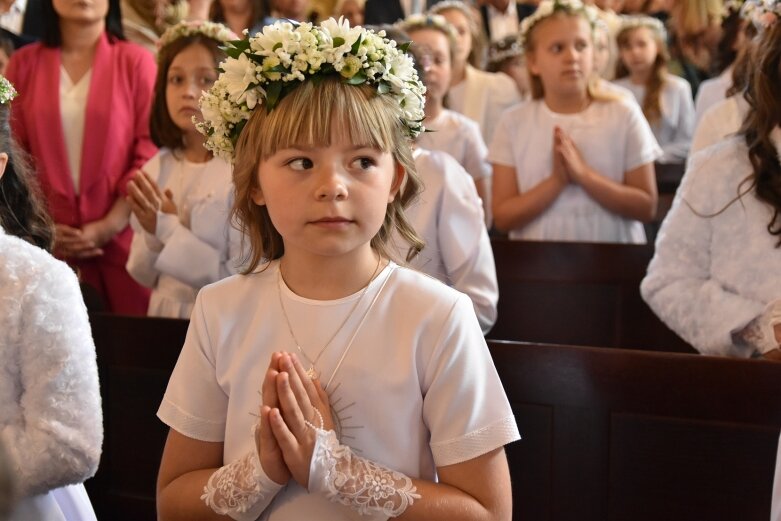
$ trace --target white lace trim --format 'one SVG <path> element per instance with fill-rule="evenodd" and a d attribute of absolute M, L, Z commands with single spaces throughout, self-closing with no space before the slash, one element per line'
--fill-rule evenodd
<path fill-rule="evenodd" d="M 437 467 L 455 464 L 470 460 L 521 438 L 514 416 L 508 416 L 489 425 L 456 438 L 430 443 L 434 461 Z"/>
<path fill-rule="evenodd" d="M 776 300 L 767 305 L 763 313 L 754 319 L 741 329 L 732 333 L 733 341 L 737 344 L 750 346 L 756 349 L 759 353 L 764 354 L 768 352 L 779 348 L 779 344 L 775 336 L 774 326 L 781 323 L 781 300 Z"/>
<path fill-rule="evenodd" d="M 256 451 L 252 450 L 238 460 L 215 471 L 210 477 L 205 487 L 201 498 L 216 514 L 227 515 L 237 520 L 256 519 L 265 508 L 274 496 L 283 486 L 276 483 L 267 476 L 263 470 Z"/>
<path fill-rule="evenodd" d="M 317 438 L 310 466 L 309 491 L 322 493 L 331 501 L 350 507 L 362 515 L 369 515 L 381 513 L 389 517 L 398 517 L 416 500 L 421 498 L 410 478 L 403 474 L 387 468 L 367 459 L 356 456 L 349 447 L 340 444 L 334 432 L 317 429 Z"/>

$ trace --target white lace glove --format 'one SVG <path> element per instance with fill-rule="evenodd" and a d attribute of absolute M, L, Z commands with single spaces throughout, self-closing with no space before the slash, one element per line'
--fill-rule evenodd
<path fill-rule="evenodd" d="M 781 323 L 781 299 L 768 303 L 763 313 L 751 321 L 743 328 L 732 333 L 733 341 L 737 344 L 748 345 L 756 349 L 759 353 L 764 354 L 779 348 L 779 344 L 775 337 L 774 326 Z"/>
<path fill-rule="evenodd" d="M 348 506 L 362 515 L 396 517 L 402 514 L 417 499 L 421 498 L 410 478 L 403 474 L 384 467 L 372 461 L 356 456 L 349 447 L 340 444 L 333 430 L 315 429 L 317 437 L 311 461 L 308 488 L 310 493 L 320 492 L 333 502 Z"/>
<path fill-rule="evenodd" d="M 257 519 L 275 496 L 283 487 L 272 480 L 264 472 L 260 463 L 257 451 L 253 449 L 240 459 L 215 471 L 210 477 L 204 489 L 204 494 L 200 497 L 215 513 L 222 515 L 227 515 L 238 521 L 253 521 Z"/>

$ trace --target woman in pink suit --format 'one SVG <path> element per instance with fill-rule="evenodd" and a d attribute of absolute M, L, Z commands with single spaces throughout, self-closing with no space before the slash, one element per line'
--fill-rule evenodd
<path fill-rule="evenodd" d="M 126 183 L 136 170 L 157 152 L 150 139 L 148 119 L 156 70 L 153 55 L 122 38 L 118 0 L 44 0 L 45 39 L 16 52 L 9 64 L 7 75 L 21 93 L 15 101 L 12 125 L 17 140 L 32 156 L 56 226 L 55 253 L 79 270 L 82 281 L 95 287 L 104 298 L 111 312 L 145 315 L 149 292 L 137 284 L 125 270 L 132 233 L 128 226 L 129 208 L 124 198 Z"/>

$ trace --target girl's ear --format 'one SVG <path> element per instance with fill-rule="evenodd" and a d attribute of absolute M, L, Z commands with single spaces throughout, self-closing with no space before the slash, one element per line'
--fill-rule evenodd
<path fill-rule="evenodd" d="M 8 154 L 4 152 L 0 153 L 0 179 L 1 179 L 6 169 L 8 161 Z"/>
<path fill-rule="evenodd" d="M 406 171 L 402 165 L 398 162 L 394 162 L 395 167 L 394 178 L 390 191 L 388 198 L 388 203 L 393 202 L 401 187 L 406 176 Z"/>
<path fill-rule="evenodd" d="M 539 76 L 539 72 L 536 59 L 534 52 L 528 52 L 525 56 L 526 67 L 530 74 L 537 76 Z"/>
<path fill-rule="evenodd" d="M 264 206 L 266 203 L 261 189 L 259 187 L 253 188 L 251 190 L 250 196 L 252 200 L 256 205 L 260 206 Z"/>

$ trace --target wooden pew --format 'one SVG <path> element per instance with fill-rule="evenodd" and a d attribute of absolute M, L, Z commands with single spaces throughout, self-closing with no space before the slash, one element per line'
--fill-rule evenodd
<path fill-rule="evenodd" d="M 685 354 L 495 342 L 488 345 L 513 407 L 523 439 L 507 447 L 513 480 L 514 519 L 528 521 L 645 521 L 739 520 L 744 521 L 765 521 L 769 520 L 773 472 L 781 419 L 781 364 L 762 361 L 724 359 Z"/>
<path fill-rule="evenodd" d="M 516 241 L 494 238 L 492 242 L 499 286 L 498 321 L 487 336 L 491 339 L 623 348 L 660 350 L 693 353 L 694 349 L 681 339 L 661 322 L 641 298 L 639 287 L 653 253 L 652 245 L 643 245 Z"/>
<path fill-rule="evenodd" d="M 155 499 L 156 477 L 168 428 L 155 416 L 185 337 L 188 321 L 150 318 L 130 317 L 106 314 L 93 314 L 90 318 L 96 347 L 104 417 L 104 437 L 103 452 L 97 475 L 85 484 L 95 507 L 98 519 L 117 521 L 152 521 L 156 520 Z"/>

